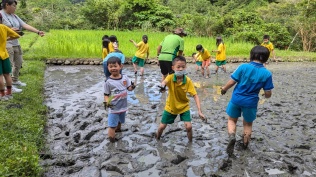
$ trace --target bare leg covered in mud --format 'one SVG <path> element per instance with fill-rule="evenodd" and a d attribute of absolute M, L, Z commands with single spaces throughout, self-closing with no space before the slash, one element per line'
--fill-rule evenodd
<path fill-rule="evenodd" d="M 156 139 L 159 140 L 160 140 L 160 138 L 164 130 L 167 126 L 167 124 L 163 124 L 161 122 L 158 128 L 158 130 L 156 134 Z"/>
<path fill-rule="evenodd" d="M 115 132 L 121 132 L 121 122 L 120 124 L 119 122 L 117 127 L 109 127 L 108 131 L 108 135 L 110 142 L 113 142 L 111 143 L 115 142 Z"/>
<path fill-rule="evenodd" d="M 188 140 L 191 142 L 192 142 L 192 138 L 193 136 L 192 133 L 193 135 L 192 130 L 192 126 L 191 122 L 184 122 L 185 127 L 187 131 Z"/>
<path fill-rule="evenodd" d="M 232 155 L 234 151 L 234 147 L 236 140 L 235 136 L 236 134 L 236 125 L 238 118 L 234 118 L 228 117 L 228 126 L 227 124 L 228 129 L 228 133 L 229 137 L 228 144 L 226 150 L 226 151 L 230 157 Z"/>
<path fill-rule="evenodd" d="M 191 122 L 185 122 L 184 125 L 187 131 L 188 140 L 191 142 L 192 142 L 193 133 L 192 132 L 192 126 Z M 164 130 L 167 126 L 167 124 L 163 124 L 161 122 L 158 128 L 158 130 L 156 134 L 156 139 L 159 140 L 160 140 L 160 138 Z"/>
<path fill-rule="evenodd" d="M 250 141 L 252 129 L 252 124 L 254 123 L 250 122 L 250 123 L 245 121 L 244 119 L 243 124 L 243 128 L 244 128 L 243 132 L 244 130 L 243 135 L 243 139 L 244 149 L 246 149 L 247 148 Z"/>

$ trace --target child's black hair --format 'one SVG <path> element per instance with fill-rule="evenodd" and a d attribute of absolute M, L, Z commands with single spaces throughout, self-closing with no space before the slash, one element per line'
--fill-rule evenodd
<path fill-rule="evenodd" d="M 266 63 L 269 58 L 270 53 L 268 49 L 266 47 L 262 46 L 256 46 L 254 47 L 253 47 L 250 53 L 250 61 L 257 60 L 261 62 L 262 63 Z"/>
<path fill-rule="evenodd" d="M 115 64 L 116 63 L 120 65 L 122 64 L 121 61 L 121 59 L 117 57 L 113 56 L 111 57 L 107 60 L 107 65 L 111 64 Z"/>
<path fill-rule="evenodd" d="M 263 39 L 267 39 L 270 40 L 270 36 L 269 35 L 265 35 L 264 34 Z"/>
<path fill-rule="evenodd" d="M 113 42 L 118 42 L 117 39 L 118 38 L 114 35 L 111 35 L 109 38 L 110 41 Z"/>
<path fill-rule="evenodd" d="M 216 39 L 216 46 L 219 46 L 222 42 L 224 46 L 224 43 L 222 37 L 218 36 Z"/>
<path fill-rule="evenodd" d="M 108 35 L 104 35 L 102 38 L 102 44 L 103 48 L 106 48 L 108 53 L 109 53 L 108 43 L 109 44 L 110 43 L 109 36 Z"/>
<path fill-rule="evenodd" d="M 174 66 L 175 62 L 180 61 L 184 61 L 186 64 L 186 60 L 185 57 L 181 56 L 178 56 L 174 58 L 172 62 L 172 66 L 173 64 Z"/>
<path fill-rule="evenodd" d="M 147 44 L 148 40 L 148 36 L 147 35 L 143 35 L 142 38 L 144 43 Z"/>
<path fill-rule="evenodd" d="M 196 50 L 199 51 L 203 49 L 203 46 L 200 44 L 199 44 L 196 46 Z"/>

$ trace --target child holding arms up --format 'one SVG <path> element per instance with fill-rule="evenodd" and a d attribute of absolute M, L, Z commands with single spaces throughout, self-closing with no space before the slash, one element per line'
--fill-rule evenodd
<path fill-rule="evenodd" d="M 5 25 L 2 24 L 2 18 L 0 13 L 0 37 L 1 41 L 0 46 L 0 101 L 5 101 L 13 98 L 12 95 L 12 79 L 10 75 L 11 71 L 11 66 L 8 52 L 6 48 L 6 41 L 16 39 L 20 37 L 17 33 Z M 4 78 L 5 78 L 7 91 L 5 93 L 5 85 L 3 79 Z"/>
<path fill-rule="evenodd" d="M 225 73 L 226 71 L 226 46 L 223 41 L 221 37 L 217 37 L 216 40 L 216 42 L 217 50 L 213 50 L 212 52 L 216 52 L 216 60 L 215 62 L 216 66 L 215 73 L 217 73 L 220 66 L 221 67 L 222 67 Z"/>
<path fill-rule="evenodd" d="M 209 68 L 211 60 L 211 55 L 209 51 L 200 44 L 196 46 L 196 51 L 197 49 L 198 53 L 196 57 L 197 58 L 201 57 L 202 59 L 202 67 L 201 72 L 203 77 L 204 75 L 204 69 L 205 69 L 207 74 L 206 78 L 209 78 L 210 76 L 210 72 Z"/>
<path fill-rule="evenodd" d="M 257 108 L 259 99 L 258 95 L 260 90 L 263 89 L 265 98 L 270 98 L 272 94 L 272 89 L 274 88 L 272 80 L 272 73 L 268 70 L 263 65 L 268 59 L 270 53 L 268 49 L 262 46 L 255 46 L 250 53 L 250 63 L 245 64 L 241 64 L 233 73 L 230 80 L 220 89 L 223 96 L 226 92 L 226 91 L 236 84 L 236 85 L 232 94 L 232 97 L 226 109 L 228 116 L 228 128 L 229 142 L 226 150 L 228 155 L 232 155 L 234 151 L 234 147 L 236 140 L 235 136 L 236 132 L 236 124 L 239 117 L 243 114 L 243 138 L 244 148 L 247 148 L 251 137 L 253 121 L 256 119 Z"/>
<path fill-rule="evenodd" d="M 115 142 L 115 132 L 121 132 L 121 124 L 125 123 L 125 119 L 127 108 L 127 91 L 131 91 L 135 89 L 134 83 L 130 81 L 130 79 L 125 75 L 119 74 L 123 66 L 120 58 L 116 57 L 110 57 L 107 61 L 108 70 L 112 74 L 106 80 L 104 86 L 104 105 L 105 109 L 109 108 L 108 113 L 108 134 L 110 142 Z"/>
<path fill-rule="evenodd" d="M 144 73 L 144 69 L 145 59 L 148 59 L 149 55 L 149 48 L 148 41 L 148 37 L 147 35 L 143 35 L 142 37 L 142 41 L 137 44 L 134 40 L 130 40 L 134 45 L 134 46 L 138 48 L 136 52 L 134 58 L 133 56 L 132 61 L 134 68 L 135 74 L 137 74 L 137 65 L 141 67 L 140 70 L 140 75 L 142 76 Z"/>
<path fill-rule="evenodd" d="M 189 98 L 187 97 L 187 93 L 194 97 L 197 107 L 199 115 L 201 119 L 205 119 L 205 116 L 202 114 L 201 109 L 199 98 L 195 89 L 193 83 L 191 79 L 185 75 L 186 71 L 185 72 L 186 66 L 186 59 L 182 56 L 177 56 L 173 61 L 172 68 L 175 73 L 168 75 L 165 79 L 161 84 L 160 88 L 160 92 L 164 92 L 167 85 L 169 90 L 164 112 L 163 111 L 161 122 L 158 129 L 156 136 L 159 140 L 164 130 L 167 126 L 167 124 L 172 124 L 177 116 L 180 115 L 180 119 L 184 122 L 185 127 L 187 131 L 187 135 L 190 142 L 192 141 L 192 128 L 190 110 L 189 102 Z"/>

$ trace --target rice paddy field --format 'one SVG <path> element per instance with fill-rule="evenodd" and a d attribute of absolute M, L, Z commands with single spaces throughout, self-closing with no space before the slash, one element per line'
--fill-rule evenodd
<path fill-rule="evenodd" d="M 152 59 L 156 58 L 157 53 L 156 51 L 159 44 L 163 41 L 164 37 L 171 33 L 137 31 L 115 31 L 93 30 L 51 30 L 42 38 L 33 33 L 28 33 L 20 39 L 24 53 L 24 59 L 47 59 L 58 58 L 62 59 L 69 58 L 92 59 L 101 58 L 102 44 L 102 39 L 103 35 L 116 35 L 119 42 L 119 47 L 126 57 L 133 57 L 136 51 L 134 45 L 128 40 L 133 39 L 136 43 L 140 42 L 144 34 L 148 35 L 150 50 L 150 58 Z M 224 37 L 224 41 L 227 47 L 227 58 L 248 58 L 250 50 L 255 44 L 244 42 L 237 42 L 231 38 L 225 39 Z M 215 38 L 198 37 L 189 36 L 184 37 L 185 43 L 185 48 L 184 52 L 185 56 L 191 56 L 193 52 L 196 52 L 195 47 L 197 44 L 201 44 L 210 51 L 216 49 Z M 316 60 L 316 53 L 276 50 L 276 56 L 281 60 L 291 61 L 299 58 L 303 60 L 314 61 Z M 214 56 L 213 52 L 212 56 Z"/>

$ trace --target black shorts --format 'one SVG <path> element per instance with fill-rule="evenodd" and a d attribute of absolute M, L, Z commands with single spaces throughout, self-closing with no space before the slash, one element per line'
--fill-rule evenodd
<path fill-rule="evenodd" d="M 166 75 L 174 73 L 174 71 L 172 69 L 172 61 L 160 61 L 159 59 L 160 70 L 161 68 L 161 73 L 164 75 Z"/>

